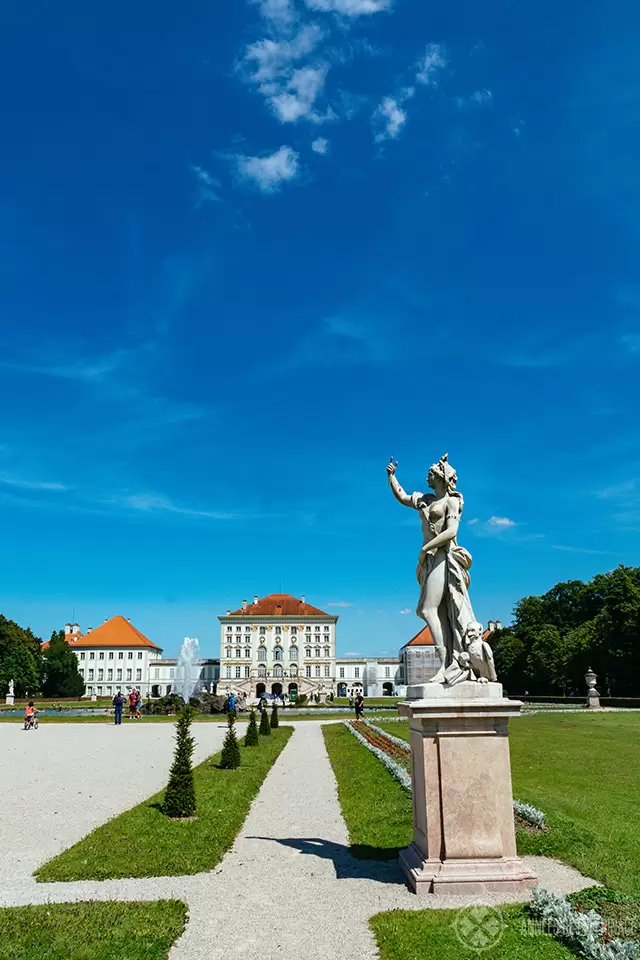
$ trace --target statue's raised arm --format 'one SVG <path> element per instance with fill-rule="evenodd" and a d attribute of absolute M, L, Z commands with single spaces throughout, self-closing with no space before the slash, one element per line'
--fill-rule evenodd
<path fill-rule="evenodd" d="M 411 495 L 407 494 L 400 484 L 396 477 L 396 471 L 398 464 L 396 460 L 395 464 L 392 456 L 386 468 L 388 475 L 388 482 L 395 497 L 402 505 L 418 509 Z"/>

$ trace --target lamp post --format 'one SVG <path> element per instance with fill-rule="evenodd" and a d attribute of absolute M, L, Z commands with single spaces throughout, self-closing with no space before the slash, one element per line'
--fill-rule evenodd
<path fill-rule="evenodd" d="M 587 704 L 589 709 L 596 709 L 600 708 L 599 694 L 596 688 L 596 681 L 597 677 L 590 667 L 589 668 L 585 675 L 585 681 L 587 685 Z"/>

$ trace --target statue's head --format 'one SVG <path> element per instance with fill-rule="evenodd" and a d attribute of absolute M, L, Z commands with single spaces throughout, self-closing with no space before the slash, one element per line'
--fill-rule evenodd
<path fill-rule="evenodd" d="M 430 467 L 427 478 L 428 485 L 435 489 L 435 485 L 439 480 L 449 494 L 454 491 L 457 483 L 457 475 L 455 469 L 448 463 L 448 454 L 444 454 L 441 459 Z"/>
<path fill-rule="evenodd" d="M 482 624 L 476 621 L 471 621 L 466 625 L 465 632 L 465 640 L 469 643 L 473 642 L 481 638 L 483 633 L 483 628 Z"/>

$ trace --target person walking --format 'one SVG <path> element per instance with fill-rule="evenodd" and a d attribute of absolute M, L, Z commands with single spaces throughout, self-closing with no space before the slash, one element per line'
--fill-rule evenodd
<path fill-rule="evenodd" d="M 364 708 L 364 699 L 361 693 L 358 693 L 355 699 L 354 704 L 355 710 L 356 720 L 362 719 Z"/>
<path fill-rule="evenodd" d="M 140 690 L 136 690 L 135 693 L 136 697 L 135 702 L 135 719 L 141 719 L 141 713 L 140 709 L 142 701 Z"/>
<path fill-rule="evenodd" d="M 114 721 L 115 725 L 121 725 L 122 721 L 123 707 L 126 700 L 119 689 L 112 700 L 112 704 L 114 707 Z"/>

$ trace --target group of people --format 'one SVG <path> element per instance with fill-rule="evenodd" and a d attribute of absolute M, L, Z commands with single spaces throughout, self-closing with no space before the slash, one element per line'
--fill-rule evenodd
<path fill-rule="evenodd" d="M 119 689 L 111 701 L 114 708 L 114 723 L 119 726 L 122 722 L 122 718 L 125 705 L 128 701 L 129 715 L 129 719 L 141 719 L 141 713 L 140 708 L 142 699 L 140 691 L 132 687 L 126 697 Z"/>

